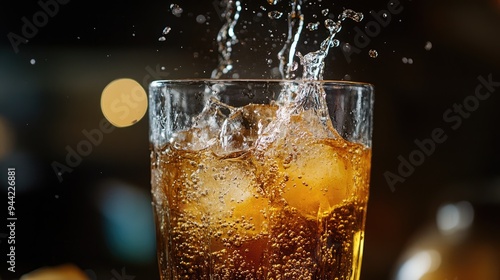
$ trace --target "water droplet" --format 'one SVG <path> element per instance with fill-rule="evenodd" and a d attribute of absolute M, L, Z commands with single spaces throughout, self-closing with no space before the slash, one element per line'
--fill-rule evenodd
<path fill-rule="evenodd" d="M 333 33 L 337 33 L 341 30 L 341 26 L 339 22 L 335 22 L 335 21 L 331 19 L 327 19 L 326 21 L 325 19 L 325 26 L 329 31 Z"/>
<path fill-rule="evenodd" d="M 350 80 L 352 79 L 350 75 L 349 74 L 345 74 L 343 78 L 343 80 L 351 81 Z"/>
<path fill-rule="evenodd" d="M 424 47 L 426 51 L 430 51 L 431 50 L 433 46 L 432 47 L 432 42 L 428 41 L 427 40 L 425 47 Z"/>
<path fill-rule="evenodd" d="M 31 59 L 30 62 L 32 65 L 36 64 L 36 60 L 35 59 Z"/>
<path fill-rule="evenodd" d="M 173 15 L 177 17 L 180 17 L 183 12 L 183 10 L 179 5 L 175 4 L 171 4 L 170 7 L 171 10 Z"/>
<path fill-rule="evenodd" d="M 331 46 L 332 47 L 338 47 L 340 45 L 340 41 L 338 39 L 334 39 L 333 41 L 332 39 Z"/>
<path fill-rule="evenodd" d="M 162 32 L 163 35 L 167 35 L 171 30 L 171 27 L 168 26 L 164 28 Z"/>
<path fill-rule="evenodd" d="M 321 12 L 323 16 L 327 16 L 329 13 L 329 9 L 323 9 Z"/>
<path fill-rule="evenodd" d="M 351 45 L 348 43 L 346 43 L 342 45 L 342 48 L 345 53 L 350 53 L 352 49 Z"/>
<path fill-rule="evenodd" d="M 308 23 L 306 27 L 309 31 L 313 31 L 318 30 L 319 24 L 321 23 L 317 22 L 315 23 Z"/>
<path fill-rule="evenodd" d="M 202 24 L 206 22 L 206 18 L 205 16 L 200 14 L 200 16 L 199 14 L 196 18 L 196 22 L 200 24 Z"/>
<path fill-rule="evenodd" d="M 159 36 L 158 41 L 162 42 L 167 40 L 166 39 L 163 35 L 162 37 L 160 37 Z"/>
<path fill-rule="evenodd" d="M 402 60 L 403 63 L 406 64 L 413 64 L 413 59 L 411 58 L 403 57 Z"/>
<path fill-rule="evenodd" d="M 372 58 L 377 58 L 378 56 L 378 52 L 376 50 L 372 49 L 370 50 L 369 51 L 369 56 Z"/>
<path fill-rule="evenodd" d="M 343 12 L 339 17 L 340 20 L 343 21 L 347 18 L 349 18 L 354 21 L 357 22 L 358 22 L 362 21 L 364 17 L 363 13 L 359 13 L 354 11 L 350 9 L 347 9 L 343 11 Z"/>
<path fill-rule="evenodd" d="M 388 16 L 388 14 L 387 13 L 383 13 L 382 16 L 383 18 L 387 18 Z"/>
<path fill-rule="evenodd" d="M 278 11 L 271 11 L 268 13 L 268 17 L 271 19 L 278 19 L 282 17 L 283 13 Z"/>
<path fill-rule="evenodd" d="M 268 0 L 268 3 L 272 5 L 277 5 L 278 4 L 280 0 Z"/>

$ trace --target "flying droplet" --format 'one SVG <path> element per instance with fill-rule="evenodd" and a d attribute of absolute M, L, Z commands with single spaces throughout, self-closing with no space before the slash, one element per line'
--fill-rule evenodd
<path fill-rule="evenodd" d="M 200 24 L 202 24 L 206 22 L 206 18 L 205 16 L 200 14 L 200 16 L 199 14 L 196 18 L 196 22 Z"/>
<path fill-rule="evenodd" d="M 377 58 L 378 56 L 378 52 L 376 50 L 372 49 L 370 50 L 369 51 L 369 56 L 372 58 Z"/>
<path fill-rule="evenodd" d="M 341 30 L 341 26 L 339 22 L 335 22 L 334 20 L 330 19 L 326 19 L 325 22 L 325 27 L 331 32 L 337 33 Z"/>
<path fill-rule="evenodd" d="M 306 27 L 309 31 L 313 31 L 318 30 L 319 24 L 321 23 L 317 22 L 315 23 L 308 23 Z"/>
<path fill-rule="evenodd" d="M 272 5 L 277 5 L 278 4 L 280 0 L 268 0 L 268 3 Z"/>
<path fill-rule="evenodd" d="M 162 32 L 163 35 L 167 35 L 171 30 L 171 27 L 168 26 L 164 28 Z"/>
<path fill-rule="evenodd" d="M 278 19 L 282 17 L 283 13 L 278 11 L 271 11 L 268 13 L 268 17 L 271 19 Z"/>
<path fill-rule="evenodd" d="M 363 13 L 359 13 L 354 11 L 350 9 L 345 9 L 342 14 L 339 15 L 339 19 L 342 21 L 343 21 L 347 18 L 349 18 L 354 21 L 357 22 L 358 22 L 362 21 L 364 17 Z"/>
<path fill-rule="evenodd" d="M 329 9 L 323 9 L 321 12 L 323 16 L 327 16 L 329 13 Z"/>
<path fill-rule="evenodd" d="M 410 64 L 410 65 L 414 63 L 412 62 L 414 62 L 412 58 L 408 58 L 404 57 L 403 56 L 402 61 L 405 65 L 406 64 Z"/>
<path fill-rule="evenodd" d="M 183 12 L 183 10 L 179 5 L 175 4 L 171 4 L 170 9 L 172 10 L 172 14 L 177 17 L 180 17 Z"/>
<path fill-rule="evenodd" d="M 167 40 L 166 39 L 164 36 L 162 36 L 158 38 L 158 41 L 162 42 Z"/>
<path fill-rule="evenodd" d="M 352 49 L 351 45 L 348 43 L 344 43 L 342 46 L 342 48 L 343 52 L 348 53 L 350 53 Z"/>
<path fill-rule="evenodd" d="M 432 42 L 428 41 L 427 40 L 425 47 L 424 47 L 426 51 L 430 51 L 431 50 L 433 46 L 432 47 Z"/>
<path fill-rule="evenodd" d="M 31 59 L 30 62 L 32 65 L 36 64 L 36 60 L 35 59 Z"/>

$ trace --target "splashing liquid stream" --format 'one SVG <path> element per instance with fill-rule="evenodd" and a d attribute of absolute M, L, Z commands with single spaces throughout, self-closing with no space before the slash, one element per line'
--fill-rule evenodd
<path fill-rule="evenodd" d="M 232 70 L 233 66 L 231 58 L 233 45 L 238 44 L 238 39 L 234 30 L 239 18 L 241 10 L 241 1 L 224 0 L 225 10 L 223 15 L 225 22 L 219 32 L 217 36 L 218 49 L 219 53 L 219 64 L 217 68 L 213 70 L 212 74 L 212 78 L 216 79 L 220 78 L 225 74 Z"/>

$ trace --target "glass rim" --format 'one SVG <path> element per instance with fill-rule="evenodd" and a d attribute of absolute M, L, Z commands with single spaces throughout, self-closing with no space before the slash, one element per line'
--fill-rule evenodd
<path fill-rule="evenodd" d="M 316 80 L 294 79 L 264 79 L 266 78 L 258 79 L 226 79 L 204 78 L 198 78 L 194 79 L 190 78 L 186 78 L 184 79 L 167 79 L 155 80 L 149 83 L 150 86 L 157 84 L 163 84 L 167 83 L 171 84 L 192 83 L 206 83 L 213 82 L 230 83 L 234 82 L 239 83 L 245 82 L 262 83 L 266 82 L 277 83 L 316 83 L 336 85 L 349 86 L 354 86 L 374 88 L 374 86 L 372 83 L 364 82 L 353 81 L 339 80 Z"/>

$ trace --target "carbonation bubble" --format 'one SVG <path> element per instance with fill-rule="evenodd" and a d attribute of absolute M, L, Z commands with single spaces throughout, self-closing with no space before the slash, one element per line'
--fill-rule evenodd
<path fill-rule="evenodd" d="M 377 58 L 378 56 L 378 52 L 376 50 L 372 49 L 370 50 L 369 51 L 369 56 L 372 58 Z"/>

